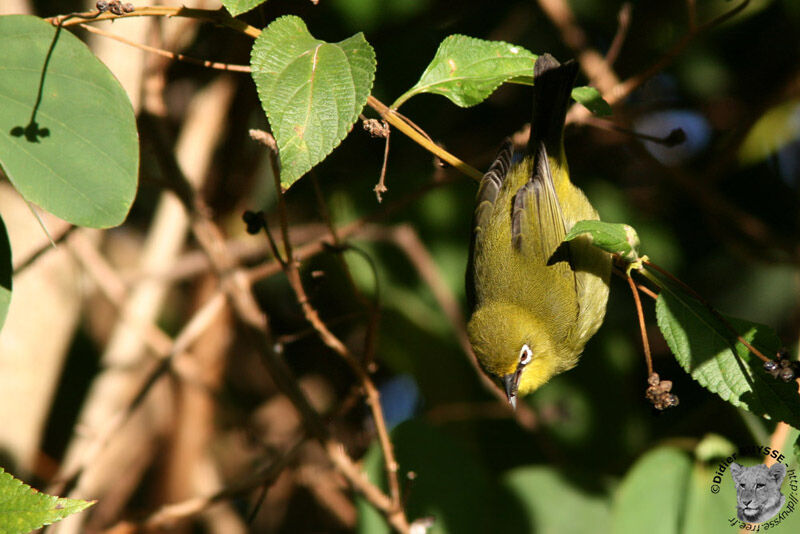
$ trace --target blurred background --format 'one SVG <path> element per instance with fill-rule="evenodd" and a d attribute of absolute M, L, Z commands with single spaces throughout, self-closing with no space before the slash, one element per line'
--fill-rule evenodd
<path fill-rule="evenodd" d="M 217 295 L 219 281 L 189 229 L 191 221 L 168 189 L 160 159 L 169 152 L 198 189 L 225 238 L 233 263 L 257 273 L 252 293 L 269 320 L 272 347 L 284 357 L 331 432 L 379 485 L 384 477 L 373 422 L 349 367 L 313 334 L 283 273 L 275 266 L 263 235 L 247 236 L 241 217 L 245 209 L 263 210 L 277 236 L 277 203 L 267 152 L 247 135 L 250 128 L 269 129 L 252 81 L 247 73 L 222 72 L 164 58 L 82 30 L 75 30 L 122 81 L 140 118 L 141 168 L 138 198 L 125 225 L 105 232 L 80 230 L 18 272 L 8 319 L 0 338 L 0 465 L 39 489 L 69 490 L 74 497 L 98 499 L 96 506 L 50 530 L 68 532 L 388 532 L 388 527 L 369 504 L 355 496 L 314 440 L 305 441 L 298 414 L 277 388 L 262 360 L 261 347 L 227 308 L 217 305 L 184 355 L 164 373 L 139 325 L 154 324 L 173 338 Z M 292 241 L 299 252 L 329 237 L 328 223 L 344 229 L 345 252 L 328 247 L 302 260 L 303 283 L 320 316 L 359 358 L 374 344 L 374 377 L 393 437 L 409 520 L 434 516 L 433 532 L 642 532 L 722 532 L 736 512 L 731 479 L 717 496 L 708 490 L 719 459 L 744 446 L 777 444 L 789 457 L 795 432 L 773 434 L 776 425 L 735 408 L 693 382 L 675 362 L 656 327 L 652 299 L 643 300 L 656 370 L 680 398 L 679 407 L 657 413 L 645 399 L 646 374 L 633 299 L 624 280 L 613 279 L 605 324 L 587 346 L 580 364 L 525 400 L 531 409 L 517 419 L 481 382 L 463 348 L 464 278 L 476 182 L 441 164 L 397 131 L 392 135 L 382 204 L 373 192 L 383 162 L 384 140 L 371 138 L 358 123 L 339 148 L 286 193 Z M 701 26 L 739 5 L 736 1 L 704 0 L 623 3 L 616 1 L 272 0 L 240 18 L 259 28 L 287 12 L 303 17 L 315 38 L 336 42 L 362 30 L 379 60 L 372 95 L 388 104 L 414 84 L 444 37 L 455 33 L 510 42 L 564 60 L 577 56 L 553 14 L 566 12 L 583 32 L 583 46 L 616 56 L 612 70 L 623 83 L 680 52 L 614 108 L 613 125 L 660 138 L 681 127 L 687 141 L 671 148 L 609 128 L 606 122 L 586 116 L 567 127 L 566 146 L 573 176 L 606 221 L 629 223 L 640 232 L 643 253 L 681 278 L 724 313 L 772 326 L 795 358 L 800 322 L 798 212 L 800 157 L 800 3 L 789 0 L 752 0 L 739 14 L 710 29 Z M 443 147 L 478 169 L 487 169 L 503 138 L 521 131 L 530 117 L 531 88 L 507 85 L 475 108 L 461 109 L 439 96 L 421 95 L 404 104 L 402 111 Z M 247 65 L 252 40 L 228 29 L 188 19 L 147 17 L 95 25 L 133 41 L 217 62 Z M 48 242 L 35 219 L 3 180 L 0 207 L 9 230 L 17 268 Z M 277 462 L 282 465 L 266 485 L 251 485 L 193 513 L 157 516 L 164 506 L 246 483 L 249 475 Z M 94 8 L 83 1 L 3 0 L 0 12 L 50 16 Z M 65 475 L 81 468 L 75 487 L 58 486 Z M 796 532 L 800 521 L 792 515 L 779 528 Z M 188 1 L 187 6 L 217 9 L 219 2 Z M 55 234 L 64 225 L 50 216 L 45 222 Z M 144 398 L 132 403 L 150 377 Z"/>

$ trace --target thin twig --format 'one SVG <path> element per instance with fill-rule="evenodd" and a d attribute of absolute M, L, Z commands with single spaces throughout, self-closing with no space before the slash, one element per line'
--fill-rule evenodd
<path fill-rule="evenodd" d="M 421 134 L 413 127 L 387 106 L 372 96 L 368 96 L 367 104 L 380 114 L 381 118 L 402 132 L 412 140 L 462 173 L 478 181 L 482 178 L 483 174 L 479 171 L 437 145 Z"/>
<path fill-rule="evenodd" d="M 211 22 L 225 26 L 254 38 L 260 36 L 261 30 L 229 15 L 226 11 L 219 9 L 214 10 L 189 8 L 178 6 L 152 6 L 148 7 L 137 7 L 134 12 L 118 15 L 107 11 L 98 15 L 97 11 L 81 13 L 75 13 L 47 18 L 47 21 L 57 26 L 67 27 L 84 23 L 90 21 L 112 20 L 126 18 L 146 16 L 169 17 L 184 17 Z"/>
<path fill-rule="evenodd" d="M 29 267 L 48 252 L 57 248 L 53 245 L 57 245 L 63 241 L 73 233 L 78 227 L 68 224 L 52 232 L 52 241 L 50 240 L 45 244 L 40 247 L 21 262 L 13 268 L 13 277 L 19 276 L 23 271 Z"/>
<path fill-rule="evenodd" d="M 390 146 L 390 141 L 391 131 L 387 124 L 384 122 L 386 131 L 384 152 L 382 165 L 379 180 L 377 184 L 374 188 L 378 202 L 382 202 L 382 194 L 388 191 L 388 189 L 385 184 L 385 180 Z"/>
<path fill-rule="evenodd" d="M 166 505 L 148 516 L 141 524 L 148 529 L 155 529 L 172 527 L 179 521 L 187 519 L 204 511 L 215 503 L 232 498 L 262 486 L 267 487 L 272 484 L 288 465 L 295 460 L 305 441 L 305 437 L 301 437 L 275 460 L 254 469 L 254 471 L 227 487 L 209 496 L 192 498 L 182 502 Z"/>
<path fill-rule="evenodd" d="M 605 56 L 605 61 L 610 69 L 616 61 L 618 57 L 628 33 L 631 20 L 632 6 L 630 2 L 627 2 L 622 5 L 618 14 L 618 25 L 616 34 Z"/>
<path fill-rule="evenodd" d="M 238 65 L 204 60 L 192 57 L 132 41 L 123 37 L 95 27 L 89 24 L 81 23 L 79 26 L 88 31 L 123 43 L 136 48 L 159 55 L 163 57 L 196 65 L 207 68 L 226 71 L 249 73 L 251 69 L 249 65 Z"/>
<path fill-rule="evenodd" d="M 588 46 L 588 40 L 583 30 L 577 23 L 571 8 L 566 0 L 538 0 L 538 4 L 559 31 L 563 42 L 575 52 L 578 61 L 592 85 L 596 86 L 604 96 L 619 84 L 619 79 L 606 60 L 594 49 Z"/>
<path fill-rule="evenodd" d="M 605 100 L 612 106 L 624 99 L 632 92 L 646 81 L 665 69 L 682 53 L 695 38 L 721 24 L 740 13 L 749 4 L 751 0 L 742 0 L 742 2 L 730 10 L 710 21 L 695 27 L 694 31 L 690 30 L 683 36 L 649 68 L 642 72 L 618 83 L 610 89 L 606 91 L 599 87 Z M 566 123 L 584 123 L 592 113 L 580 105 L 574 104 L 567 115 Z"/>
<path fill-rule="evenodd" d="M 650 349 L 646 328 L 645 320 L 640 299 L 636 285 L 632 277 L 629 274 L 626 278 L 632 292 L 635 303 L 643 346 L 644 353 L 648 371 L 648 376 L 653 375 L 653 367 Z"/>
<path fill-rule="evenodd" d="M 348 280 L 351 289 L 358 300 L 368 311 L 368 319 L 364 342 L 363 367 L 369 371 L 374 358 L 380 314 L 380 284 L 377 267 L 371 257 L 364 251 L 351 245 L 344 245 L 338 234 L 315 172 L 311 171 L 311 176 L 320 213 L 329 231 L 335 247 L 340 264 Z M 374 302 L 369 300 L 359 289 L 354 280 L 351 272 L 347 263 L 340 254 L 346 250 L 351 250 L 361 255 L 368 263 L 372 271 L 375 282 L 375 297 Z"/>
<path fill-rule="evenodd" d="M 285 266 L 284 271 L 308 322 L 314 327 L 322 341 L 345 361 L 358 379 L 365 391 L 367 403 L 371 411 L 384 458 L 392 505 L 396 512 L 402 513 L 400 506 L 400 496 L 399 485 L 397 477 L 398 465 L 394 457 L 393 446 L 389 437 L 379 398 L 379 394 L 368 374 L 343 343 L 332 333 L 321 319 L 317 311 L 310 302 L 303 286 L 299 271 L 299 263 L 294 259 L 291 244 L 288 237 L 288 218 L 285 200 L 280 184 L 280 177 L 276 173 L 274 177 L 278 200 L 278 209 L 282 234 L 284 239 L 284 246 L 288 260 Z"/>

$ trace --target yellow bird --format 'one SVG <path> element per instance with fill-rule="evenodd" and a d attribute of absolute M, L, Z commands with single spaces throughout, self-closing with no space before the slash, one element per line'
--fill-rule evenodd
<path fill-rule="evenodd" d="M 467 292 L 472 312 L 467 328 L 470 340 L 482 368 L 501 382 L 511 405 L 516 408 L 516 397 L 531 393 L 555 375 L 574 367 L 588 340 L 599 328 L 604 318 L 609 289 L 610 255 L 592 246 L 585 235 L 563 244 L 565 235 L 577 221 L 600 218 L 581 190 L 571 183 L 563 143 L 564 121 L 578 66 L 573 60 L 562 65 L 549 54 L 544 54 L 536 61 L 534 69 L 534 102 L 527 156 L 518 163 L 512 163 L 513 150 L 510 141 L 506 141 L 492 165 L 481 181 L 477 196 L 467 277 Z"/>

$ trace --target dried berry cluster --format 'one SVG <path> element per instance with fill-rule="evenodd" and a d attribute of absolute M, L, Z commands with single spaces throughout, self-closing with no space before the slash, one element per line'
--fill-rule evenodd
<path fill-rule="evenodd" d="M 798 367 L 800 363 L 796 361 L 790 360 L 786 351 L 780 351 L 777 355 L 778 361 L 769 360 L 764 363 L 764 369 L 774 378 L 783 380 L 785 382 L 789 382 L 795 379 L 798 374 Z"/>
<path fill-rule="evenodd" d="M 651 373 L 648 378 L 648 382 L 649 386 L 646 391 L 646 397 L 653 405 L 657 410 L 664 410 L 668 408 L 677 406 L 679 402 L 677 395 L 670 393 L 673 383 L 669 380 L 661 380 L 657 373 Z"/>
<path fill-rule="evenodd" d="M 121 15 L 131 13 L 136 9 L 131 3 L 123 3 L 118 0 L 98 0 L 96 3 L 96 9 L 102 13 L 108 11 L 115 15 Z"/>

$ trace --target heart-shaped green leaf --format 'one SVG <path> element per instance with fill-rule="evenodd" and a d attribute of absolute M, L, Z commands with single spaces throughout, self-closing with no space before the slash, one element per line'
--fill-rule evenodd
<path fill-rule="evenodd" d="M 11 181 L 23 197 L 77 226 L 108 227 L 118 225 L 125 219 L 135 196 L 137 185 L 139 148 L 135 119 L 130 102 L 124 90 L 108 69 L 94 56 L 84 44 L 67 30 L 57 31 L 51 24 L 33 16 L 12 15 L 0 17 L 0 164 Z"/>
<path fill-rule="evenodd" d="M 25 534 L 46 525 L 59 521 L 92 505 L 93 502 L 75 499 L 60 498 L 39 492 L 0 469 L 0 531 L 4 534 Z"/>
<path fill-rule="evenodd" d="M 279 149 L 282 187 L 287 188 L 315 165 L 324 159 L 346 136 L 363 108 L 370 93 L 375 73 L 376 63 L 374 51 L 361 32 L 338 43 L 329 43 L 314 38 L 308 31 L 304 22 L 297 16 L 284 16 L 272 22 L 260 35 L 253 46 L 251 57 L 252 75 Z"/>

